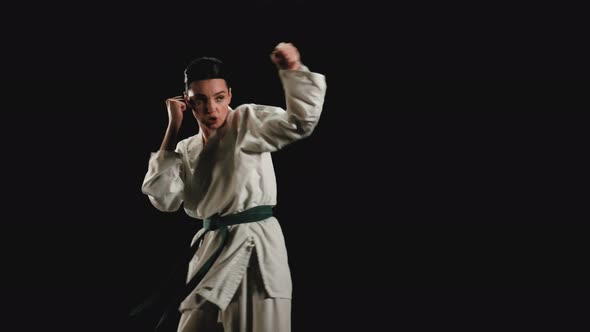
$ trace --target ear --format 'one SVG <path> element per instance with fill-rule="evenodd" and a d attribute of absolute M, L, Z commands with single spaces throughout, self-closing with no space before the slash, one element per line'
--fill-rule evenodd
<path fill-rule="evenodd" d="M 232 90 L 230 87 L 228 90 L 228 104 L 231 103 L 232 95 Z"/>

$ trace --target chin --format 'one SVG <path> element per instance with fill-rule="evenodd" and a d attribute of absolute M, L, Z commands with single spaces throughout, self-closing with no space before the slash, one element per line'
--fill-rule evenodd
<path fill-rule="evenodd" d="M 210 129 L 217 129 L 221 126 L 217 123 L 212 123 L 214 124 L 209 124 L 206 126 Z"/>
<path fill-rule="evenodd" d="M 224 126 L 224 125 L 226 121 L 224 120 L 222 121 L 218 120 L 217 122 L 209 126 L 210 129 L 218 129 Z"/>

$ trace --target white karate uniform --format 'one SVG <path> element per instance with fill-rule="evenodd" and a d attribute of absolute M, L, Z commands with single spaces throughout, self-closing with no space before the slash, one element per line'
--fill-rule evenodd
<path fill-rule="evenodd" d="M 229 110 L 226 123 L 212 134 L 204 145 L 201 133 L 179 141 L 174 151 L 159 150 L 151 153 L 147 172 L 143 181 L 142 190 L 156 208 L 162 211 L 176 211 L 184 202 L 184 210 L 189 216 L 200 219 L 208 218 L 217 213 L 222 216 L 237 213 L 259 205 L 276 205 L 277 190 L 273 165 L 270 153 L 311 134 L 318 122 L 322 110 L 326 88 L 325 75 L 311 72 L 303 65 L 300 70 L 280 70 L 279 74 L 284 88 L 287 106 L 286 111 L 278 107 L 253 104 L 245 104 Z M 214 303 L 222 312 L 228 307 L 245 276 L 251 253 L 255 252 L 266 297 L 291 300 L 292 286 L 285 244 L 281 228 L 276 218 L 272 217 L 261 221 L 230 226 L 227 244 L 209 271 L 193 292 L 182 302 L 179 308 L 185 321 L 187 311 L 198 309 L 206 301 Z M 209 231 L 188 267 L 187 283 L 219 245 L 218 231 Z M 194 237 L 193 242 L 203 232 L 202 228 Z"/>

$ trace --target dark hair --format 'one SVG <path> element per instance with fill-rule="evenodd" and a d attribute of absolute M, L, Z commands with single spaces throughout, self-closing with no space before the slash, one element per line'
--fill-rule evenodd
<path fill-rule="evenodd" d="M 221 60 L 211 57 L 201 57 L 191 61 L 186 68 L 184 72 L 185 78 L 185 87 L 188 91 L 190 84 L 194 81 L 208 79 L 219 78 L 224 79 L 229 89 L 230 86 L 229 77 L 229 73 Z"/>

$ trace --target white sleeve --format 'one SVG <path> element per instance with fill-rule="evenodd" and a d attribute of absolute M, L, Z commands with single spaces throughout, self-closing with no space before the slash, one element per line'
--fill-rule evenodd
<path fill-rule="evenodd" d="M 318 73 L 310 72 L 308 68 L 302 65 L 300 70 L 280 70 L 279 73 L 285 93 L 287 107 L 286 111 L 281 108 L 272 106 L 249 104 L 244 109 L 242 126 L 247 127 L 242 146 L 243 151 L 260 152 L 271 152 L 276 151 L 288 144 L 312 134 L 319 120 L 322 110 L 326 89 L 325 76 Z"/>
<path fill-rule="evenodd" d="M 179 144 L 177 144 L 175 151 L 160 150 L 156 152 L 152 152 L 149 159 L 148 170 L 144 178 L 142 186 L 142 192 L 148 196 L 150 201 L 154 207 L 163 212 L 173 212 L 178 210 L 183 201 L 184 193 L 183 168 L 182 154 Z"/>

